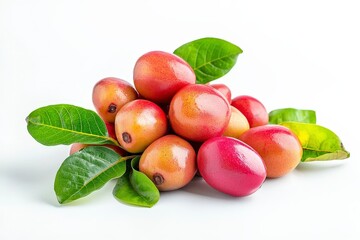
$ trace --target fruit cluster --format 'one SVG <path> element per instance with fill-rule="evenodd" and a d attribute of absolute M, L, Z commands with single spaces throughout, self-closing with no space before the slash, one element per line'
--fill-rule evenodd
<path fill-rule="evenodd" d="M 196 175 L 201 176 L 210 186 L 223 193 L 234 196 L 245 196 L 256 192 L 266 179 L 282 177 L 293 170 L 301 162 L 322 161 L 348 158 L 350 154 L 344 147 L 339 137 L 332 131 L 317 124 L 315 111 L 290 108 L 277 109 L 268 113 L 262 102 L 252 96 L 242 95 L 233 96 L 231 89 L 225 84 L 210 82 L 228 73 L 242 50 L 232 43 L 216 38 L 203 38 L 182 45 L 172 53 L 160 51 L 152 51 L 143 55 L 136 61 L 133 71 L 133 84 L 122 79 L 111 77 L 105 78 L 96 83 L 93 88 L 92 97 L 96 112 L 72 105 L 66 104 L 51 105 L 36 109 L 27 116 L 27 128 L 32 137 L 40 143 L 47 146 L 72 144 L 69 157 L 64 160 L 55 177 L 54 190 L 60 203 L 68 203 L 83 197 L 99 189 L 112 179 L 117 179 L 117 183 L 113 191 L 115 198 L 128 204 L 151 207 L 159 200 L 160 192 L 179 189 L 190 183 Z"/>
<path fill-rule="evenodd" d="M 161 51 L 151 51 L 141 56 L 137 61 L 134 68 L 134 86 L 125 80 L 112 77 L 102 79 L 94 86 L 92 95 L 93 103 L 100 117 L 105 121 L 110 135 L 118 141 L 121 147 L 112 146 L 120 155 L 141 154 L 139 165 L 139 170 L 151 179 L 160 191 L 166 191 L 178 189 L 188 184 L 198 172 L 209 185 L 222 192 L 235 196 L 246 196 L 256 191 L 262 184 L 266 177 L 280 177 L 293 170 L 300 161 L 302 154 L 302 147 L 296 136 L 288 129 L 281 126 L 268 124 L 268 114 L 263 104 L 254 97 L 242 95 L 232 98 L 231 91 L 225 84 L 196 84 L 196 76 L 190 65 L 181 58 L 174 54 Z M 71 154 L 86 145 L 74 144 L 71 150 Z"/>

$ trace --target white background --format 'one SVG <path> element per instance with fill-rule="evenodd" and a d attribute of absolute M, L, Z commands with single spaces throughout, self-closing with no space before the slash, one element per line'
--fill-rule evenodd
<path fill-rule="evenodd" d="M 359 69 L 360 63 L 359 8 L 354 0 L 331 1 L 319 0 L 288 1 L 274 0 L 242 1 L 234 0 L 210 1 L 114 1 L 52 1 L 0 0 L 0 111 L 0 239 L 220 239 L 360 239 L 360 190 L 358 142 L 359 134 L 359 88 L 355 85 L 360 79 Z M 252 195 L 244 198 L 232 198 L 217 192 L 198 179 L 183 189 L 162 194 L 159 202 L 151 209 L 128 206 L 118 202 L 112 196 L 113 183 L 83 199 L 64 206 L 58 204 L 52 186 L 57 169 L 68 154 L 69 146 L 46 147 L 39 144 L 27 133 L 25 119 L 32 110 L 42 106 L 59 103 L 69 103 L 92 109 L 91 94 L 93 85 L 102 78 L 112 76 L 132 81 L 132 69 L 138 57 L 148 51 L 159 50 L 171 52 L 183 43 L 207 36 L 223 38 L 241 47 L 244 52 L 230 73 L 218 81 L 231 87 L 233 95 L 248 94 L 260 99 L 269 111 L 277 108 L 290 107 L 316 110 L 319 124 L 328 127 L 338 134 L 351 155 L 348 160 L 319 163 L 302 163 L 290 175 L 274 180 L 266 180 L 262 188 Z"/>

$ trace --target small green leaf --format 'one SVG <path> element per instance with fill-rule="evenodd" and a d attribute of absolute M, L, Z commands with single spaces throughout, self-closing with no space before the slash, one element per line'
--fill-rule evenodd
<path fill-rule="evenodd" d="M 282 109 L 278 109 L 274 110 L 269 113 L 269 123 L 274 124 L 278 124 L 282 122 L 292 121 L 297 122 L 312 123 L 316 124 L 316 112 L 312 110 L 306 110 L 291 108 L 284 108 Z"/>
<path fill-rule="evenodd" d="M 126 157 L 122 157 L 111 149 L 103 146 L 90 146 L 73 154 L 64 160 L 56 175 L 54 186 L 54 189 L 58 199 L 59 203 L 67 203 L 86 196 L 94 191 L 99 189 L 112 179 L 122 176 L 126 170 L 126 160 L 133 157 L 132 156 Z"/>
<path fill-rule="evenodd" d="M 279 124 L 290 129 L 299 139 L 302 145 L 303 149 L 303 155 L 301 161 L 304 162 L 315 161 L 336 160 L 345 159 L 350 157 L 350 153 L 346 151 L 340 139 L 335 133 L 328 129 L 322 126 L 314 124 L 309 123 L 289 122 L 283 122 Z"/>
<path fill-rule="evenodd" d="M 221 39 L 215 38 L 203 38 L 187 43 L 181 46 L 174 51 L 174 53 L 188 62 L 195 72 L 197 84 L 198 83 L 204 84 L 219 78 L 223 76 L 229 72 L 235 64 L 237 60 L 238 55 L 242 53 L 242 49 L 235 45 L 227 41 Z"/>
<path fill-rule="evenodd" d="M 135 157 L 131 162 L 128 167 L 126 174 L 119 178 L 117 183 L 113 191 L 113 196 L 120 201 L 128 204 L 133 205 L 145 207 L 151 207 L 157 203 L 160 197 L 159 191 L 155 185 L 146 175 L 141 172 L 137 171 L 137 167 L 140 157 Z"/>
<path fill-rule="evenodd" d="M 26 118 L 28 131 L 33 138 L 40 143 L 47 146 L 51 146 L 63 144 L 68 145 L 73 143 L 94 144 L 109 144 L 118 145 L 117 141 L 109 137 L 105 124 L 101 118 L 93 111 L 67 104 L 59 104 L 57 105 L 51 105 L 37 109 L 30 113 L 30 115 Z"/>

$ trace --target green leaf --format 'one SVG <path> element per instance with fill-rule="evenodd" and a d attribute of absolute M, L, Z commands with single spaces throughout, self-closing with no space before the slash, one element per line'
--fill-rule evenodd
<path fill-rule="evenodd" d="M 195 73 L 197 83 L 204 84 L 219 78 L 223 76 L 229 72 L 235 64 L 237 60 L 238 55 L 242 53 L 242 49 L 235 45 L 227 41 L 221 39 L 215 38 L 203 38 L 187 43 L 181 46 L 174 51 L 174 54 L 182 58 L 189 63 L 189 64 L 193 69 Z"/>
<path fill-rule="evenodd" d="M 301 161 L 304 162 L 315 161 L 336 160 L 345 159 L 350 157 L 350 153 L 346 151 L 339 137 L 335 133 L 328 129 L 322 126 L 314 124 L 309 123 L 289 122 L 283 122 L 279 124 L 290 129 L 299 139 L 302 145 L 303 149 L 303 155 Z"/>
<path fill-rule="evenodd" d="M 65 104 L 59 104 L 57 105 L 51 105 L 37 109 L 30 113 L 30 115 L 26 118 L 28 131 L 35 140 L 44 145 L 51 146 L 62 144 L 67 145 L 74 143 L 93 144 L 109 144 L 118 145 L 117 141 L 108 136 L 106 126 L 102 119 L 93 111 L 76 106 Z"/>
<path fill-rule="evenodd" d="M 137 171 L 137 167 L 140 157 L 135 157 L 131 162 L 128 167 L 126 174 L 119 178 L 117 183 L 113 191 L 113 196 L 120 201 L 128 204 L 133 205 L 145 207 L 151 207 L 157 203 L 160 197 L 159 191 L 155 185 L 146 175 L 141 172 Z"/>
<path fill-rule="evenodd" d="M 86 196 L 94 191 L 99 189 L 112 179 L 122 176 L 126 170 L 126 160 L 133 157 L 132 156 L 122 157 L 111 149 L 103 146 L 89 146 L 73 154 L 64 160 L 56 175 L 54 186 L 54 189 L 60 204 L 67 203 Z"/>
<path fill-rule="evenodd" d="M 269 113 L 269 123 L 274 124 L 278 124 L 282 122 L 292 121 L 297 122 L 312 123 L 316 124 L 316 112 L 312 110 L 306 110 L 291 108 L 284 108 L 282 109 L 278 109 L 274 110 Z"/>

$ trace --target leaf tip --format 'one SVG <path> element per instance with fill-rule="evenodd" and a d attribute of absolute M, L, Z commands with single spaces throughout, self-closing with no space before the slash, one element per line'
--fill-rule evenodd
<path fill-rule="evenodd" d="M 58 200 L 59 204 L 63 204 L 67 202 L 59 196 L 57 196 L 57 202 Z"/>

